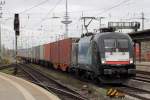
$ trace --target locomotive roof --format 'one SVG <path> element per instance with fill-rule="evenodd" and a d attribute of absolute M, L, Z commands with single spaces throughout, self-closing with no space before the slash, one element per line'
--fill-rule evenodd
<path fill-rule="evenodd" d="M 106 32 L 104 33 L 99 33 L 91 35 L 88 36 L 88 35 L 81 38 L 80 39 L 81 41 L 85 41 L 94 40 L 98 42 L 100 40 L 98 39 L 109 38 L 117 38 L 115 37 L 120 38 L 125 38 L 130 40 L 131 42 L 132 40 L 129 35 L 125 33 L 113 32 Z"/>
<path fill-rule="evenodd" d="M 100 38 L 108 37 L 109 39 L 109 37 L 112 38 L 118 36 L 116 37 L 123 38 L 127 38 L 131 39 L 129 35 L 125 33 L 113 32 L 106 32 L 104 33 L 96 34 L 94 38 L 96 40 Z"/>

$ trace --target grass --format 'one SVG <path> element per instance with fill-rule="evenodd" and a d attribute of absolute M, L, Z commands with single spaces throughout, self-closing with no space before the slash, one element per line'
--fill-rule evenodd
<path fill-rule="evenodd" d="M 8 74 L 11 74 L 12 75 L 14 71 L 14 68 L 12 67 L 10 68 L 9 68 L 1 70 L 1 72 Z"/>

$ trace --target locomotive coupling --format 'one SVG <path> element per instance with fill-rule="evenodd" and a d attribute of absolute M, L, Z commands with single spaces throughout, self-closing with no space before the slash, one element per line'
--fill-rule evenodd
<path fill-rule="evenodd" d="M 111 88 L 107 90 L 106 95 L 112 98 L 124 98 L 125 96 L 126 95 L 122 92 L 114 88 Z"/>
<path fill-rule="evenodd" d="M 104 74 L 107 75 L 111 75 L 112 73 L 112 69 L 104 69 Z"/>

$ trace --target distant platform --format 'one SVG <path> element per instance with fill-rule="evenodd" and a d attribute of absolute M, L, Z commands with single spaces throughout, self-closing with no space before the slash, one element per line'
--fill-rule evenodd
<path fill-rule="evenodd" d="M 17 77 L 16 77 L 2 73 L 0 73 L 0 100 L 61 100 L 58 97 L 42 88 L 34 84 Z"/>

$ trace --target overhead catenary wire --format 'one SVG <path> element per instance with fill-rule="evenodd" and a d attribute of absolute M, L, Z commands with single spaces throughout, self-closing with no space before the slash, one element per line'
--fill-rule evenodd
<path fill-rule="evenodd" d="M 62 0 L 58 0 L 58 1 L 55 6 L 51 8 L 44 18 L 41 19 L 38 24 L 35 25 L 38 25 L 42 23 L 42 22 L 46 20 L 48 15 L 53 11 Z M 106 12 L 121 5 L 128 2 L 129 1 L 131 0 L 124 0 L 118 4 L 115 5 L 107 9 L 100 13 L 101 14 Z M 49 0 L 44 0 L 46 1 L 43 1 L 37 4 L 32 7 L 25 10 L 19 13 L 21 13 L 21 14 L 29 11 L 37 7 L 38 7 L 43 4 L 47 2 Z"/>
<path fill-rule="evenodd" d="M 100 15 L 109 11 L 122 5 L 123 4 L 127 3 L 128 2 L 132 0 L 123 0 L 123 1 L 109 8 L 108 8 L 101 12 L 96 15 Z"/>
<path fill-rule="evenodd" d="M 98 16 L 105 13 L 109 11 L 122 5 L 123 4 L 127 3 L 128 2 L 132 0 L 124 0 L 120 2 L 119 3 L 108 8 L 107 8 L 101 12 L 95 15 L 96 16 Z M 77 21 L 77 23 L 78 23 L 78 22 Z"/>
<path fill-rule="evenodd" d="M 54 7 L 50 9 L 48 13 L 47 13 L 45 17 L 40 20 L 37 25 L 41 24 L 42 22 L 46 20 L 48 15 L 53 11 L 62 0 L 58 0 L 58 1 Z M 105 13 L 110 10 L 119 6 L 130 1 L 131 0 L 124 0 L 118 4 L 115 5 L 109 8 L 108 8 L 97 15 Z M 35 8 L 40 6 L 50 0 L 47 0 L 43 1 L 25 10 L 19 13 L 21 14 L 29 11 Z M 8 20 L 11 18 L 6 19 Z"/>
<path fill-rule="evenodd" d="M 31 10 L 44 4 L 50 0 L 45 0 L 31 7 L 26 9 L 23 11 L 18 14 L 21 14 L 27 12 Z"/>
<path fill-rule="evenodd" d="M 29 11 L 42 5 L 49 1 L 50 0 L 46 0 L 42 1 L 39 3 L 31 7 L 24 10 L 18 13 L 21 14 L 25 13 Z M 12 17 L 5 19 L 5 21 L 7 21 L 13 19 L 13 17 Z"/>
<path fill-rule="evenodd" d="M 37 23 L 40 23 L 35 25 L 38 25 L 47 19 L 47 16 L 51 13 L 52 13 L 53 10 L 60 4 L 62 0 L 58 0 L 55 5 L 55 6 L 51 8 L 45 16 L 46 17 L 44 17 Z"/>
<path fill-rule="evenodd" d="M 57 7 L 57 4 L 56 4 L 56 7 L 54 7 L 50 9 L 49 12 L 46 14 L 46 17 L 42 18 L 40 22 L 45 21 L 47 18 L 48 15 Z M 21 12 L 20 12 L 22 14 L 26 12 L 27 12 L 35 8 L 40 6 L 40 2 L 39 5 L 37 4 L 35 6 L 31 7 Z M 127 2 L 127 1 L 130 1 L 130 0 L 124 0 L 124 2 L 121 3 L 121 2 L 119 4 L 117 4 L 107 9 L 104 9 L 107 10 L 110 9 L 111 10 L 110 8 L 114 9 L 113 8 L 116 8 L 117 7 L 117 5 L 121 6 L 119 4 L 121 4 L 121 5 Z M 58 2 L 60 1 L 61 2 L 62 0 L 59 0 Z M 42 1 L 41 3 L 45 1 Z M 37 24 L 36 26 L 40 24 Z M 47 0 L 44 0 L 47 1 Z M 58 3 L 58 4 L 60 4 Z M 108 12 L 106 11 L 106 12 Z M 44 3 L 43 4 L 44 4 Z M 42 5 L 42 4 L 41 4 Z M 104 12 L 105 13 L 105 12 Z M 8 19 L 7 19 L 8 20 Z"/>
<path fill-rule="evenodd" d="M 35 25 L 32 26 L 41 25 L 42 22 L 46 20 L 48 15 L 59 5 L 62 0 L 58 0 L 55 5 L 51 8 L 50 9 L 46 15 L 42 18 L 40 19 L 42 20 L 38 21 Z M 30 10 L 41 5 L 44 3 L 45 3 L 49 0 L 46 0 L 42 2 L 37 5 L 33 6 L 35 7 L 30 8 Z M 27 9 L 24 11 L 20 13 L 24 13 L 28 11 L 29 11 L 29 9 Z M 24 26 L 24 28 L 25 28 L 25 27 Z"/>
<path fill-rule="evenodd" d="M 62 0 L 59 0 L 53 8 L 51 8 L 44 18 L 42 18 L 40 22 L 38 22 L 40 23 L 36 25 L 39 25 L 40 24 L 47 19 L 47 17 L 57 6 Z M 104 12 L 105 12 L 112 9 L 117 7 L 131 0 L 125 0 L 121 2 L 120 3 L 113 6 L 103 11 Z M 33 9 L 34 8 L 35 8 L 48 1 L 49 0 L 44 0 L 46 1 L 43 1 L 36 5 L 21 12 L 22 13 L 24 13 Z M 101 13 L 102 13 L 102 12 L 101 11 Z"/>

